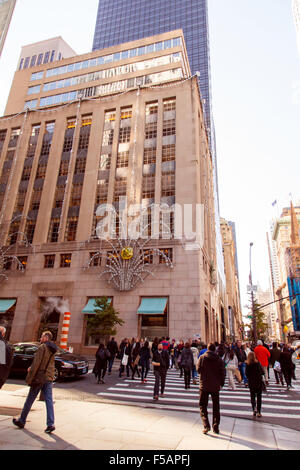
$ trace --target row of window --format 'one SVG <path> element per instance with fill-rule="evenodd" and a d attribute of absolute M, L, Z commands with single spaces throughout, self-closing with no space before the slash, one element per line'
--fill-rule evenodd
<path fill-rule="evenodd" d="M 7 271 L 11 270 L 15 267 L 19 271 L 26 270 L 28 262 L 28 256 L 18 256 L 18 262 L 12 259 L 8 259 L 4 264 L 4 270 Z M 165 248 L 160 250 L 159 259 L 159 264 L 166 264 L 167 257 L 173 262 L 173 248 Z M 59 268 L 70 268 L 71 266 L 72 256 L 71 252 L 66 254 L 59 254 Z M 90 260 L 90 266 L 95 267 L 100 267 L 103 261 L 102 254 L 98 252 L 92 252 L 89 254 Z M 54 254 L 48 254 L 44 256 L 44 269 L 52 269 L 55 267 L 56 255 Z M 143 250 L 144 260 L 144 264 L 153 264 L 154 260 L 154 253 L 152 249 Z M 107 252 L 104 257 L 105 265 L 110 264 L 111 262 L 117 255 L 113 252 Z"/>
<path fill-rule="evenodd" d="M 51 82 L 43 84 L 43 91 L 45 92 L 77 85 L 103 79 L 112 78 L 122 75 L 132 73 L 159 66 L 161 66 L 180 61 L 181 59 L 181 52 L 172 54 L 139 62 L 103 70 L 92 73 L 68 78 L 61 80 Z M 42 85 L 36 85 L 28 88 L 28 93 L 29 95 L 41 92 Z"/>
<path fill-rule="evenodd" d="M 19 66 L 19 70 L 25 69 L 45 64 L 54 62 L 55 58 L 55 54 L 56 52 L 57 51 L 53 50 L 52 51 L 48 51 L 44 53 L 42 53 L 24 58 L 21 59 Z M 58 55 L 58 60 L 61 60 L 62 56 L 60 52 Z"/>
<path fill-rule="evenodd" d="M 71 64 L 47 70 L 46 74 L 46 78 L 54 76 L 81 70 L 88 68 L 106 64 L 151 53 L 164 50 L 175 47 L 180 46 L 182 42 L 180 38 L 173 38 L 168 40 L 159 42 L 145 46 L 137 48 L 126 50 L 113 54 L 102 56 L 95 58 L 78 62 Z M 31 81 L 42 79 L 45 71 L 41 71 L 32 74 Z"/>
<path fill-rule="evenodd" d="M 38 104 L 38 99 L 29 100 L 25 102 L 24 108 L 34 109 L 38 107 L 54 106 L 66 102 L 74 101 L 81 99 L 106 95 L 115 93 L 119 93 L 131 88 L 135 88 L 141 86 L 158 85 L 158 84 L 174 80 L 180 80 L 183 76 L 182 67 L 174 69 L 152 74 L 120 81 L 68 92 L 56 95 L 40 98 L 39 105 Z"/>

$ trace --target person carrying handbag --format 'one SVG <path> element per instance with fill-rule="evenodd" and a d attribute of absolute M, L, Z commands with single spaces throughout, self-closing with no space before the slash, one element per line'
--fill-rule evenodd
<path fill-rule="evenodd" d="M 53 397 L 52 390 L 55 373 L 55 354 L 57 350 L 57 346 L 52 341 L 52 334 L 50 331 L 43 332 L 40 340 L 41 344 L 36 353 L 32 364 L 28 371 L 26 382 L 30 387 L 30 389 L 19 419 L 13 418 L 13 424 L 22 429 L 25 427 L 27 417 L 32 407 L 32 406 L 40 391 L 42 391 L 45 399 L 47 414 L 47 427 L 44 431 L 49 434 L 55 430 L 54 421 L 54 416 Z"/>
<path fill-rule="evenodd" d="M 227 372 L 229 384 L 232 390 L 236 390 L 235 382 L 234 380 L 234 376 L 236 372 L 237 369 L 238 371 L 238 360 L 236 355 L 234 351 L 230 349 L 226 354 L 223 359 L 225 364 L 225 367 Z"/>

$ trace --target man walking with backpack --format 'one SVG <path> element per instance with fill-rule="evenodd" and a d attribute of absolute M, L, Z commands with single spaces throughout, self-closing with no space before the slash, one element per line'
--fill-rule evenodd
<path fill-rule="evenodd" d="M 209 343 L 207 352 L 200 356 L 197 365 L 197 370 L 199 374 L 200 399 L 199 403 L 200 407 L 200 413 L 204 427 L 203 433 L 207 434 L 211 429 L 208 417 L 208 411 L 207 411 L 209 395 L 211 395 L 213 404 L 213 432 L 219 435 L 220 413 L 220 408 L 219 393 L 225 382 L 225 366 L 223 361 L 215 351 L 216 347 L 213 343 Z"/>

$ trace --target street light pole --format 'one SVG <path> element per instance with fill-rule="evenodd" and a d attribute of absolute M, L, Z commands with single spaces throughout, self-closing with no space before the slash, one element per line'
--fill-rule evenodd
<path fill-rule="evenodd" d="M 251 241 L 250 246 L 249 260 L 250 262 L 250 278 L 249 278 L 251 290 L 252 313 L 252 323 L 253 337 L 255 345 L 257 344 L 257 329 L 256 316 L 254 302 L 254 293 L 252 279 L 252 274 L 251 255 L 251 251 L 253 244 Z"/>

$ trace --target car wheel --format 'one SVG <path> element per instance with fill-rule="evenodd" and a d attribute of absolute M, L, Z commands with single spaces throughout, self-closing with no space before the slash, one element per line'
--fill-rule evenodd
<path fill-rule="evenodd" d="M 55 366 L 54 377 L 54 382 L 58 381 L 60 378 L 60 372 L 58 368 L 56 367 Z"/>

